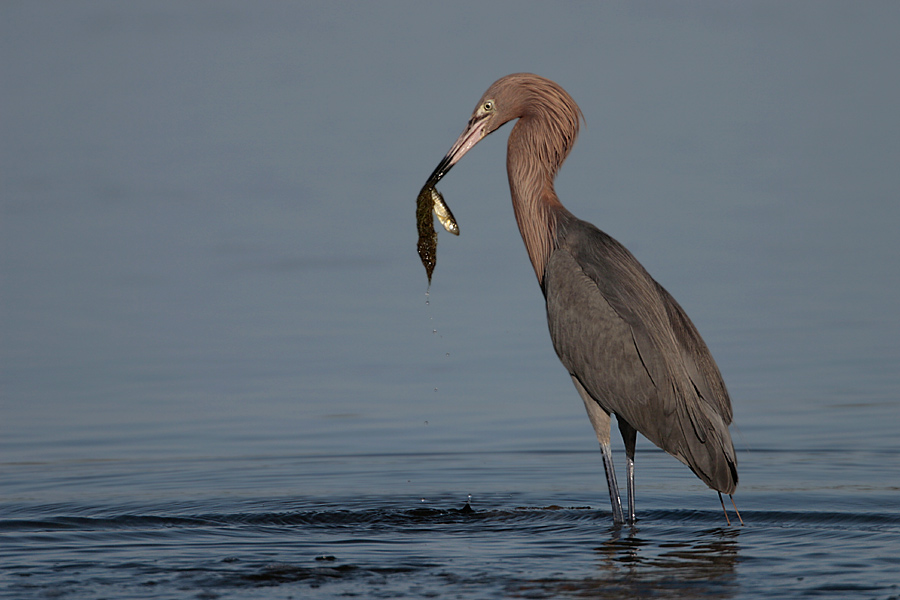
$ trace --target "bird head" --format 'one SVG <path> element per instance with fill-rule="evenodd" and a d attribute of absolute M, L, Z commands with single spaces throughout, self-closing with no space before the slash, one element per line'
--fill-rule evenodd
<path fill-rule="evenodd" d="M 430 176 L 429 183 L 434 185 L 473 147 L 482 139 L 513 119 L 522 118 L 542 119 L 551 124 L 551 130 L 557 131 L 561 146 L 555 154 L 560 154 L 564 157 L 577 135 L 581 111 L 568 94 L 556 82 L 530 73 L 518 73 L 503 77 L 492 84 L 478 102 L 464 130 Z"/>

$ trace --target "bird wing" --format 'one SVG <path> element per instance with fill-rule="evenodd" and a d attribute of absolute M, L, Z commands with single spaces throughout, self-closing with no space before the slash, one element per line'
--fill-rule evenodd
<path fill-rule="evenodd" d="M 666 392 L 669 378 L 663 353 L 654 343 L 649 331 L 656 329 L 627 297 L 625 286 L 610 283 L 621 278 L 609 271 L 609 261 L 595 263 L 593 271 L 604 271 L 597 282 L 597 274 L 585 269 L 582 263 L 570 249 L 560 248 L 552 254 L 545 271 L 544 284 L 549 328 L 554 347 L 562 363 L 604 409 L 622 417 L 654 442 L 672 437 L 660 425 L 672 422 L 669 418 L 678 409 L 674 396 Z"/>
<path fill-rule="evenodd" d="M 731 420 L 731 402 L 711 354 L 684 311 L 621 244 L 588 223 L 573 218 L 558 225 L 557 237 L 558 247 L 548 261 L 543 282 L 551 337 L 560 360 L 604 409 L 624 419 L 655 444 L 679 458 L 712 487 L 723 491 L 734 488 L 736 477 L 734 453 L 727 427 Z"/>
<path fill-rule="evenodd" d="M 710 351 L 692 322 L 680 305 L 662 286 L 655 282 L 664 303 L 676 338 L 680 345 L 685 366 L 702 399 L 713 407 L 726 424 L 731 424 L 733 417 L 732 405 L 723 379 Z"/>

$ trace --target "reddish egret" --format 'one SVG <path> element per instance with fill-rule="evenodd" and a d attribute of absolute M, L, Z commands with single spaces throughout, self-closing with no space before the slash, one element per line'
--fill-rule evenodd
<path fill-rule="evenodd" d="M 686 313 L 670 294 L 656 282 L 626 248 L 593 225 L 575 217 L 561 203 L 554 190 L 554 178 L 576 140 L 582 113 L 570 95 L 555 82 L 532 74 L 513 74 L 497 80 L 481 97 L 465 129 L 429 178 L 433 186 L 479 141 L 509 121 L 518 119 L 508 138 L 507 168 L 515 219 L 543 293 L 552 343 L 583 401 L 601 447 L 614 522 L 625 522 L 613 465 L 610 443 L 611 413 L 615 415 L 625 445 L 629 523 L 634 521 L 634 457 L 637 431 L 688 466 L 709 488 L 731 496 L 738 482 L 737 462 L 728 427 L 732 420 L 732 406 L 722 378 L 711 353 Z"/>

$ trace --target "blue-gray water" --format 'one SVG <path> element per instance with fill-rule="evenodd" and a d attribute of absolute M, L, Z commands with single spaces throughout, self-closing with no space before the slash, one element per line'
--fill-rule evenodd
<path fill-rule="evenodd" d="M 116 2 L 0 3 L 0 547 L 0 596 L 12 598 L 581 598 L 900 598 L 900 276 L 900 78 L 900 4 L 890 3 L 605 4 Z M 599 453 L 581 402 L 549 345 L 542 300 L 512 217 L 504 167 L 506 127 L 473 150 L 440 185 L 463 230 L 460 238 L 442 235 L 430 295 L 415 250 L 414 201 L 419 188 L 465 124 L 472 107 L 492 80 L 515 71 L 533 71 L 561 82 L 579 102 L 588 123 L 557 184 L 566 206 L 626 244 L 693 317 L 718 361 L 733 397 L 741 484 L 735 497 L 747 525 L 727 526 L 716 498 L 684 466 L 641 440 L 637 455 L 638 526 L 612 528 Z"/>

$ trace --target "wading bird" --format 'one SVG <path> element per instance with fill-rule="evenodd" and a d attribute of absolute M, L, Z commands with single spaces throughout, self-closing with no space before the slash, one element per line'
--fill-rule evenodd
<path fill-rule="evenodd" d="M 435 184 L 479 141 L 511 120 L 518 119 L 508 138 L 507 169 L 515 218 L 543 294 L 552 343 L 583 401 L 600 445 L 615 523 L 625 522 L 613 465 L 610 443 L 611 413 L 615 415 L 625 445 L 629 523 L 634 521 L 634 457 L 637 431 L 688 466 L 709 488 L 731 496 L 738 482 L 737 462 L 728 427 L 732 420 L 732 406 L 722 378 L 713 357 L 691 320 L 671 295 L 656 282 L 624 246 L 588 222 L 578 219 L 562 205 L 554 190 L 554 178 L 576 140 L 582 113 L 570 95 L 555 82 L 532 74 L 519 73 L 500 78 L 481 97 L 465 129 L 429 178 Z"/>

